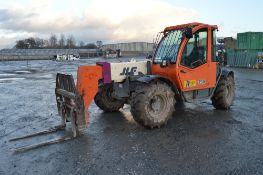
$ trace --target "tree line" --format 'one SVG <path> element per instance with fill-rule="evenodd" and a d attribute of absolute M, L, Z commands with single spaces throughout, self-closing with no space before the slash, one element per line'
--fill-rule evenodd
<path fill-rule="evenodd" d="M 84 48 L 87 49 L 94 49 L 101 48 L 103 43 L 101 42 L 103 41 L 98 41 L 95 43 L 86 43 L 83 41 L 79 41 L 81 42 L 77 43 L 74 36 L 73 35 L 69 35 L 67 38 L 64 34 L 61 34 L 59 38 L 58 38 L 56 34 L 51 34 L 49 38 L 50 39 L 44 39 L 36 37 L 37 38 L 32 37 L 16 41 L 16 45 L 14 47 L 17 49 L 62 49 Z"/>

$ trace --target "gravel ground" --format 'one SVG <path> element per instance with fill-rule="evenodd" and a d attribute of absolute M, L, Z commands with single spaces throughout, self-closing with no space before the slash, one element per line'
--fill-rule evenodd
<path fill-rule="evenodd" d="M 8 142 L 11 138 L 48 128 L 59 123 L 59 119 L 56 108 L 54 90 L 56 72 L 72 73 L 75 77 L 77 65 L 93 64 L 101 58 L 70 62 L 36 61 L 0 62 L 0 171 L 0 175 L 5 174 L 115 174 L 210 174 L 263 174 L 263 92 L 263 70 L 239 69 L 234 69 L 236 77 L 236 97 L 234 105 L 229 111 L 215 110 L 209 100 L 192 104 L 185 104 L 177 105 L 173 117 L 165 127 L 153 130 L 145 129 L 134 122 L 127 106 L 119 112 L 113 113 L 104 113 L 93 104 L 89 109 L 91 116 L 90 126 L 76 139 L 20 153 L 15 153 L 11 150 L 16 147 L 34 143 L 61 136 L 60 132 L 55 134 L 38 137 L 15 142 Z"/>

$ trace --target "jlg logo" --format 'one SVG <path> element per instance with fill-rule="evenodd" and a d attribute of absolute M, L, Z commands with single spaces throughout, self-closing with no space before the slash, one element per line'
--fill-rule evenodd
<path fill-rule="evenodd" d="M 133 74 L 137 71 L 137 67 L 130 67 L 132 68 L 128 67 L 124 67 L 122 73 L 120 73 L 121 76 L 126 75 L 135 75 Z"/>

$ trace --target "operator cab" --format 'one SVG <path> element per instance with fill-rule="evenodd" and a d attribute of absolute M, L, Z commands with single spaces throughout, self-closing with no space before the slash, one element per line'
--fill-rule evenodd
<path fill-rule="evenodd" d="M 196 67 L 205 63 L 207 58 L 206 59 L 207 49 L 207 33 L 208 33 L 207 29 L 204 29 L 193 34 L 192 28 L 190 27 L 180 29 L 167 31 L 160 32 L 164 35 L 163 36 L 158 44 L 159 45 L 154 47 L 158 48 L 155 51 L 153 59 L 153 63 L 158 64 L 159 64 L 163 67 L 167 66 L 169 64 L 167 63 L 176 64 L 179 49 L 184 39 L 189 39 L 189 40 L 185 49 L 184 50 L 181 61 L 181 64 L 186 66 L 192 68 Z"/>
<path fill-rule="evenodd" d="M 217 29 L 217 26 L 210 25 L 199 23 L 191 23 L 177 26 L 168 27 L 160 34 L 163 34 L 160 41 L 157 45 L 153 58 L 152 72 L 156 75 L 160 75 L 172 82 L 185 97 L 186 101 L 199 98 L 207 97 L 211 95 L 216 85 L 217 73 L 217 66 L 218 62 L 216 59 L 216 42 L 215 33 Z"/>

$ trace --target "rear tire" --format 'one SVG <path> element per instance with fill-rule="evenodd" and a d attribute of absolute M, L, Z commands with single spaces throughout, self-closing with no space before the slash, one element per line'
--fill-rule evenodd
<path fill-rule="evenodd" d="M 96 105 L 101 109 L 106 112 L 110 112 L 119 111 L 119 109 L 123 107 L 125 102 L 123 101 L 125 100 L 119 100 L 112 97 L 113 88 L 111 83 L 110 85 L 104 85 L 100 86 L 98 92 L 95 97 L 94 100 Z"/>
<path fill-rule="evenodd" d="M 235 95 L 235 87 L 234 78 L 231 76 L 227 76 L 229 77 L 224 77 L 220 78 L 220 79 L 214 93 L 213 97 L 211 98 L 213 106 L 217 109 L 225 109 L 225 110 L 230 108 L 230 107 L 233 103 Z"/>
<path fill-rule="evenodd" d="M 174 107 L 175 103 L 175 95 L 170 86 L 164 83 L 160 82 L 152 82 L 154 83 L 146 84 L 142 84 L 138 86 L 133 94 L 132 93 L 131 100 L 131 112 L 135 121 L 141 125 L 152 128 L 157 127 L 161 127 L 161 126 L 166 124 L 167 122 L 171 117 L 175 109 Z"/>

